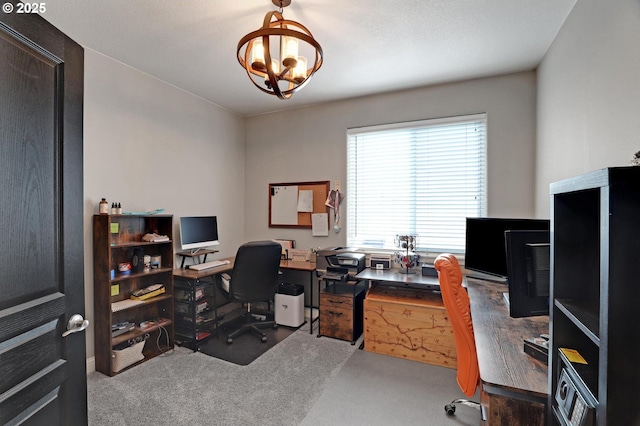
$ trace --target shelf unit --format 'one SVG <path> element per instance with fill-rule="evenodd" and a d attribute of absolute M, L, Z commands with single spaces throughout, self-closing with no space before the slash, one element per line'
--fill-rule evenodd
<path fill-rule="evenodd" d="M 550 312 L 551 350 L 549 364 L 549 403 L 551 424 L 572 425 L 565 417 L 576 416 L 574 407 L 567 405 L 569 416 L 561 414 L 562 396 L 569 398 L 563 385 L 568 375 L 582 397 L 595 406 L 588 423 L 574 424 L 612 425 L 635 424 L 640 417 L 640 406 L 635 403 L 639 396 L 640 370 L 637 365 L 640 354 L 640 323 L 637 319 L 638 303 L 638 254 L 640 250 L 640 167 L 620 167 L 604 169 L 551 184 L 551 280 L 552 308 Z M 577 350 L 587 364 L 571 362 L 558 348 Z"/>
<path fill-rule="evenodd" d="M 215 282 L 216 276 L 212 275 L 207 277 L 192 279 L 174 278 L 174 299 L 176 328 L 175 333 L 177 344 L 190 348 L 195 351 L 209 337 L 215 333 L 217 325 L 217 311 L 215 291 Z"/>
<path fill-rule="evenodd" d="M 96 371 L 112 376 L 124 370 L 170 350 L 174 345 L 173 280 L 173 217 L 169 215 L 93 215 L 93 222 L 95 362 Z M 165 286 L 165 293 L 151 298 L 137 305 L 114 311 L 114 303 L 129 300 L 134 291 L 159 283 Z M 123 359 L 117 360 L 121 347 L 140 340 L 145 341 L 138 359 L 123 367 Z M 112 338 L 111 325 L 123 322 L 135 323 L 134 330 Z M 160 256 L 159 267 L 145 270 L 142 263 L 143 255 Z M 155 233 L 168 236 L 170 241 L 156 242 L 146 242 L 141 238 L 147 233 Z M 118 264 L 137 260 L 138 268 L 128 273 L 119 273 Z M 143 328 L 139 327 L 142 321 L 152 321 L 153 325 Z"/>

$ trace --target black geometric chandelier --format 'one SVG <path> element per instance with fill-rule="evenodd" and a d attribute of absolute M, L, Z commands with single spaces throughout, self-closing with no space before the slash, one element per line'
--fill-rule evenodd
<path fill-rule="evenodd" d="M 281 99 L 288 99 L 297 91 L 304 87 L 311 77 L 322 66 L 323 54 L 322 49 L 309 30 L 300 23 L 282 18 L 282 9 L 290 5 L 291 0 L 272 0 L 273 4 L 279 7 L 279 11 L 273 11 L 266 14 L 261 28 L 246 35 L 238 42 L 237 53 L 238 60 L 255 86 L 264 92 L 276 96 Z"/>

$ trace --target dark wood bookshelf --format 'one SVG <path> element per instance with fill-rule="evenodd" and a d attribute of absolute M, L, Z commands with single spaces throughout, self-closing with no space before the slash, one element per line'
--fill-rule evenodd
<path fill-rule="evenodd" d="M 112 376 L 172 349 L 174 345 L 173 280 L 173 217 L 169 215 L 94 215 L 93 220 L 95 359 L 96 371 Z M 124 367 L 120 365 L 118 371 L 114 368 L 112 359 L 122 344 L 135 341 L 148 335 L 141 353 L 145 357 Z M 148 299 L 139 304 L 115 311 L 112 306 L 116 302 L 128 300 L 133 292 L 154 284 L 162 284 L 165 289 L 164 293 Z M 112 337 L 111 324 L 130 322 L 135 324 L 134 329 L 117 337 Z M 160 268 L 144 270 L 143 255 L 160 256 Z M 139 269 L 125 274 L 118 272 L 118 264 L 132 261 L 135 255 Z M 169 236 L 169 241 L 155 242 L 143 241 L 143 236 L 148 233 L 156 233 Z M 138 327 L 142 321 L 154 321 L 154 325 L 144 328 Z"/>

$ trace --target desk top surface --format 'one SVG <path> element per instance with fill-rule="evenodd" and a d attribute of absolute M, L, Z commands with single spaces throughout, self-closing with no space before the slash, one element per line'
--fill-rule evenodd
<path fill-rule="evenodd" d="M 282 260 L 280 263 L 280 267 L 284 269 L 296 270 L 307 271 L 312 272 L 316 270 L 316 263 L 314 262 L 301 261 L 287 260 Z"/>
<path fill-rule="evenodd" d="M 546 398 L 548 391 L 548 369 L 546 365 L 525 353 L 523 347 L 523 339 L 537 337 L 541 334 L 549 332 L 549 316 L 521 318 L 510 318 L 503 294 L 508 288 L 503 284 L 467 278 L 467 287 L 470 299 L 473 324 L 481 379 L 483 386 L 493 386 L 507 389 L 515 392 L 532 394 L 539 398 Z"/>
<path fill-rule="evenodd" d="M 419 271 L 413 274 L 409 274 L 401 273 L 398 269 L 383 270 L 367 268 L 356 275 L 356 278 L 366 280 L 382 281 L 405 284 L 407 286 L 415 285 L 420 286 L 439 286 L 438 277 L 423 276 Z"/>
<path fill-rule="evenodd" d="M 188 268 L 178 268 L 174 269 L 173 275 L 177 277 L 195 279 L 211 276 L 222 273 L 232 271 L 234 264 L 235 256 L 226 258 L 219 260 L 230 260 L 229 264 L 211 268 L 199 271 Z M 287 269 L 307 271 L 315 271 L 316 264 L 312 262 L 304 262 L 288 260 L 282 260 L 279 266 L 283 269 Z"/>

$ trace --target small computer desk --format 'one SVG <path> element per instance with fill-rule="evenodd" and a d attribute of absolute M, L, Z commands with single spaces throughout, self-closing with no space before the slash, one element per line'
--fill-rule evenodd
<path fill-rule="evenodd" d="M 548 390 L 548 369 L 546 365 L 525 353 L 523 349 L 523 339 L 537 337 L 541 334 L 548 333 L 549 317 L 543 316 L 520 318 L 511 318 L 503 296 L 505 284 L 498 283 L 466 277 L 467 289 L 471 306 L 471 313 L 477 351 L 481 385 L 481 402 L 488 417 L 485 424 L 490 425 L 528 426 L 545 425 L 545 420 Z"/>
<path fill-rule="evenodd" d="M 288 260 L 282 260 L 280 263 L 280 268 L 284 269 L 308 272 L 309 276 L 310 308 L 310 317 L 309 321 L 310 325 L 310 334 L 313 334 L 313 322 L 315 321 L 313 318 L 313 289 L 314 273 L 316 270 L 316 262 L 308 262 Z M 179 269 L 174 269 L 174 276 L 184 279 L 193 280 L 198 280 L 202 278 L 212 276 L 226 272 L 232 271 L 234 264 L 235 257 L 230 257 L 220 260 L 230 260 L 230 264 L 198 271 L 187 268 Z"/>

